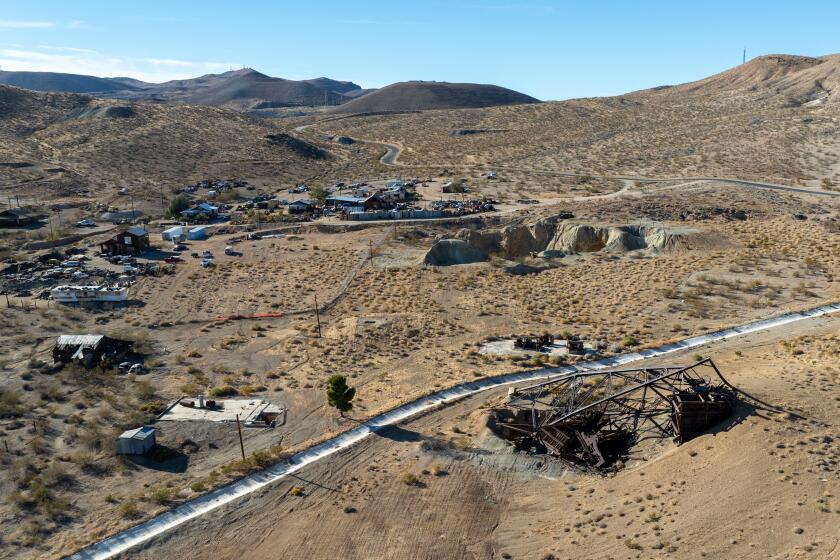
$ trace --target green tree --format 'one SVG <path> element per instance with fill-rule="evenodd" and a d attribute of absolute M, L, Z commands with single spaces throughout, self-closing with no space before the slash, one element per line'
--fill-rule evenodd
<path fill-rule="evenodd" d="M 343 418 L 345 412 L 352 410 L 353 406 L 353 401 L 355 394 L 355 388 L 348 387 L 346 379 L 343 375 L 337 374 L 332 376 L 328 379 L 327 392 L 327 400 L 329 405 L 337 409 Z"/>
<path fill-rule="evenodd" d="M 170 201 L 167 211 L 167 215 L 171 217 L 178 217 L 182 211 L 187 209 L 190 205 L 190 201 L 188 197 L 184 194 L 180 194 Z"/>
<path fill-rule="evenodd" d="M 310 192 L 311 198 L 315 200 L 318 204 L 323 205 L 325 202 L 329 194 L 325 187 L 321 186 L 315 186 Z"/>

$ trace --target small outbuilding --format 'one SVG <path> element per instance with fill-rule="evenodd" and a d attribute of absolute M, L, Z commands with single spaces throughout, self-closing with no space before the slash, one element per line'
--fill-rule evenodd
<path fill-rule="evenodd" d="M 326 199 L 325 206 L 338 210 L 342 209 L 351 212 L 371 211 L 381 208 L 382 202 L 380 198 L 376 195 L 371 195 L 366 197 L 344 196 L 331 196 Z"/>
<path fill-rule="evenodd" d="M 129 342 L 112 338 L 99 334 L 81 334 L 77 335 L 61 335 L 57 337 L 53 350 L 54 363 L 78 363 L 89 369 L 102 362 L 115 362 L 127 353 L 131 347 Z"/>
<path fill-rule="evenodd" d="M 133 226 L 121 232 L 99 245 L 103 252 L 117 255 L 122 254 L 138 253 L 144 251 L 150 247 L 150 241 L 148 232 L 143 228 L 139 226 Z"/>
<path fill-rule="evenodd" d="M 195 219 L 200 217 L 208 220 L 214 218 L 218 213 L 219 208 L 206 202 L 201 202 L 192 207 L 181 212 L 181 216 L 187 219 Z"/>
<path fill-rule="evenodd" d="M 188 230 L 187 239 L 192 240 L 202 240 L 207 238 L 207 232 L 205 226 L 198 226 Z"/>
<path fill-rule="evenodd" d="M 288 212 L 291 214 L 298 214 L 310 211 L 315 208 L 313 207 L 315 206 L 314 202 L 308 199 L 300 199 L 290 203 L 288 206 Z"/>
<path fill-rule="evenodd" d="M 163 231 L 161 235 L 164 241 L 171 241 L 176 242 L 181 240 L 184 232 L 183 226 L 175 226 L 170 228 Z"/>
<path fill-rule="evenodd" d="M 150 451 L 156 444 L 155 428 L 144 426 L 142 427 L 125 431 L 117 439 L 117 453 L 124 455 L 141 455 Z"/>

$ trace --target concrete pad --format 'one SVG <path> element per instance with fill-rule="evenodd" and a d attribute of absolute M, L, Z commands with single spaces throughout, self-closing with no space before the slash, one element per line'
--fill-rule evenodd
<path fill-rule="evenodd" d="M 201 421 L 224 422 L 235 422 L 237 414 L 241 423 L 256 422 L 261 413 L 281 413 L 282 408 L 260 399 L 230 399 L 224 400 L 216 399 L 216 407 L 210 408 L 186 407 L 179 401 L 159 418 L 160 421 Z M 190 398 L 184 398 L 183 401 L 196 401 Z"/>
<path fill-rule="evenodd" d="M 486 342 L 481 345 L 478 352 L 485 355 L 499 355 L 503 356 L 516 355 L 528 355 L 543 354 L 551 356 L 568 356 L 569 353 L 566 340 L 555 341 L 554 344 L 546 346 L 539 350 L 523 349 L 515 347 L 513 338 L 505 340 L 501 340 Z M 594 346 L 590 343 L 584 343 L 584 354 L 590 354 L 594 352 Z"/>

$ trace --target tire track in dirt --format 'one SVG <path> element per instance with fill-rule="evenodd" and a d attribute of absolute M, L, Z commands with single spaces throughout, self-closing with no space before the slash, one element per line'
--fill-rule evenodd
<path fill-rule="evenodd" d="M 477 393 L 529 381 L 547 380 L 578 372 L 605 369 L 698 347 L 748 334 L 786 326 L 796 322 L 820 317 L 840 311 L 840 303 L 834 303 L 799 312 L 793 312 L 693 337 L 654 348 L 577 365 L 523 372 L 464 383 L 417 399 L 374 417 L 348 431 L 298 453 L 288 463 L 278 464 L 247 476 L 229 485 L 211 492 L 92 545 L 68 557 L 74 560 L 101 559 L 110 558 L 148 541 L 186 522 L 199 517 L 294 474 L 307 466 L 351 447 L 382 430 L 425 412 L 429 412 Z"/>

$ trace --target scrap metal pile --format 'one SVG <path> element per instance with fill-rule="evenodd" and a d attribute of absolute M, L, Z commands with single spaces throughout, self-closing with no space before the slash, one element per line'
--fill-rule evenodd
<path fill-rule="evenodd" d="M 737 392 L 723 377 L 710 358 L 687 366 L 653 366 L 644 368 L 572 373 L 552 380 L 511 391 L 506 408 L 495 410 L 490 425 L 498 435 L 513 442 L 520 448 L 544 451 L 578 465 L 603 470 L 621 463 L 630 447 L 644 439 L 657 438 L 672 438 L 679 443 L 689 440 L 731 415 L 735 405 Z"/>
<path fill-rule="evenodd" d="M 514 341 L 514 347 L 520 349 L 541 350 L 545 347 L 550 346 L 554 343 L 555 339 L 551 334 L 545 333 L 543 335 L 537 336 L 523 336 L 517 337 Z"/>

